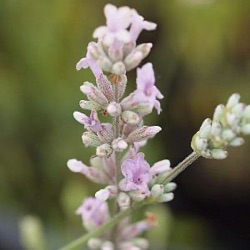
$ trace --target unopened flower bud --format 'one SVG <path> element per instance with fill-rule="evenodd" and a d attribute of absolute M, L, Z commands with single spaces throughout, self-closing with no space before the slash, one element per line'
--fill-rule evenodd
<path fill-rule="evenodd" d="M 235 138 L 231 141 L 230 141 L 229 145 L 231 146 L 238 147 L 236 146 L 240 146 L 244 143 L 244 139 L 240 137 L 237 137 Z"/>
<path fill-rule="evenodd" d="M 103 107 L 95 102 L 91 101 L 81 100 L 79 104 L 82 109 L 91 110 L 95 110 L 97 111 L 102 109 Z"/>
<path fill-rule="evenodd" d="M 174 194 L 172 193 L 165 193 L 161 195 L 157 200 L 159 202 L 168 202 L 172 200 L 173 200 L 174 196 Z"/>
<path fill-rule="evenodd" d="M 119 103 L 113 102 L 109 104 L 107 108 L 107 111 L 111 116 L 116 117 L 114 116 L 119 116 L 121 113 L 121 105 Z"/>
<path fill-rule="evenodd" d="M 153 137 L 159 132 L 161 131 L 161 127 L 157 126 L 153 126 L 149 127 L 148 126 L 144 126 L 142 127 L 137 129 L 132 132 L 128 135 L 127 140 L 129 142 L 136 142 L 146 140 Z"/>
<path fill-rule="evenodd" d="M 199 137 L 203 139 L 209 138 L 207 137 L 209 136 L 211 129 L 211 121 L 208 117 L 207 119 L 205 119 L 200 128 L 199 133 Z"/>
<path fill-rule="evenodd" d="M 114 139 L 112 143 L 112 148 L 116 151 L 120 152 L 126 149 L 128 145 L 126 141 L 125 140 L 121 138 L 116 138 L 118 139 Z"/>
<path fill-rule="evenodd" d="M 139 202 L 145 199 L 146 197 L 146 195 L 140 191 L 138 190 L 134 190 L 136 191 L 131 191 L 130 190 L 129 195 L 134 201 Z"/>
<path fill-rule="evenodd" d="M 226 151 L 222 149 L 213 149 L 212 148 L 211 153 L 212 158 L 220 160 L 220 159 L 224 159 L 226 158 L 228 154 L 227 151 Z"/>
<path fill-rule="evenodd" d="M 135 112 L 131 111 L 124 111 L 121 116 L 121 117 L 123 121 L 123 122 L 131 124 L 138 124 L 140 120 L 140 118 Z"/>
<path fill-rule="evenodd" d="M 95 197 L 99 200 L 101 201 L 105 201 L 109 198 L 110 194 L 110 192 L 106 189 L 101 189 L 95 193 Z"/>
<path fill-rule="evenodd" d="M 217 122 L 221 119 L 223 114 L 225 110 L 225 106 L 221 104 L 217 106 L 214 112 L 213 119 L 213 121 L 217 121 Z"/>
<path fill-rule="evenodd" d="M 111 72 L 117 75 L 120 75 L 125 73 L 126 72 L 126 68 L 125 64 L 121 61 L 118 61 L 120 62 L 116 62 L 115 65 L 114 63 L 111 69 Z"/>
<path fill-rule="evenodd" d="M 139 65 L 139 64 L 149 53 L 152 47 L 152 43 L 144 43 L 139 45 L 125 58 L 126 70 L 128 71 L 134 68 Z"/>
<path fill-rule="evenodd" d="M 167 183 L 164 187 L 164 192 L 167 193 L 171 192 L 175 190 L 177 186 L 177 184 L 173 182 L 169 182 L 171 183 Z"/>
<path fill-rule="evenodd" d="M 152 187 L 151 192 L 151 196 L 156 197 L 158 197 L 164 193 L 164 186 L 160 184 L 156 184 Z"/>
<path fill-rule="evenodd" d="M 118 194 L 117 201 L 118 203 L 120 208 L 123 209 L 125 209 L 129 207 L 130 205 L 130 199 L 129 195 L 125 194 L 127 193 L 121 192 Z"/>
<path fill-rule="evenodd" d="M 242 133 L 247 134 L 245 135 L 250 134 L 250 124 L 245 124 L 247 125 L 243 125 L 241 131 L 242 129 Z"/>
<path fill-rule="evenodd" d="M 113 243 L 109 241 L 107 241 L 103 243 L 100 249 L 103 250 L 114 250 L 115 249 Z"/>
<path fill-rule="evenodd" d="M 240 96 L 238 93 L 236 93 L 230 96 L 226 105 L 227 108 L 231 108 L 237 104 L 239 102 Z"/>
<path fill-rule="evenodd" d="M 104 144 L 103 144 L 97 147 L 96 150 L 96 155 L 103 157 L 106 156 L 110 156 L 112 152 L 112 149 L 110 145 L 106 143 Z"/>
<path fill-rule="evenodd" d="M 231 129 L 225 129 L 224 131 L 223 129 L 222 135 L 222 139 L 228 141 L 232 140 L 236 135 Z"/>
<path fill-rule="evenodd" d="M 243 115 L 244 118 L 246 119 L 250 119 L 250 105 L 247 105 L 244 110 Z"/>
<path fill-rule="evenodd" d="M 100 249 L 100 248 L 102 244 L 102 240 L 98 238 L 91 238 L 88 242 L 87 244 L 90 249 L 92 250 L 96 250 Z"/>
<path fill-rule="evenodd" d="M 97 134 L 99 139 L 104 142 L 110 143 L 113 139 L 114 135 L 112 125 L 108 123 L 103 123 L 100 130 L 99 130 Z"/>
<path fill-rule="evenodd" d="M 82 136 L 82 141 L 86 147 L 91 146 L 96 147 L 101 145 L 102 143 L 101 141 L 96 134 L 92 133 L 94 132 L 86 131 L 88 132 L 84 132 Z"/>
<path fill-rule="evenodd" d="M 97 62 L 100 67 L 105 71 L 110 72 L 112 67 L 112 63 L 110 59 L 106 56 L 102 56 L 98 58 Z"/>
<path fill-rule="evenodd" d="M 95 87 L 90 85 L 89 83 L 84 83 L 80 88 L 83 93 L 87 95 L 88 99 L 95 102 L 101 106 L 106 106 L 108 104 L 108 100 L 102 92 Z"/>

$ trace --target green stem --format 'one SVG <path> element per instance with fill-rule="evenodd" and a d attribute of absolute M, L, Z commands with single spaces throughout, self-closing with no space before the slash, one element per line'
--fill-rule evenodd
<path fill-rule="evenodd" d="M 165 179 L 163 182 L 163 184 L 165 184 L 172 181 L 175 178 L 182 172 L 190 165 L 201 156 L 196 153 L 197 152 L 193 152 L 188 156 L 175 167 L 172 170 L 169 174 Z"/>
<path fill-rule="evenodd" d="M 134 207 L 126 209 L 126 210 L 120 212 L 113 217 L 106 223 L 102 225 L 96 229 L 90 232 L 75 240 L 69 244 L 61 248 L 61 250 L 71 250 L 79 248 L 81 245 L 86 244 L 86 243 L 90 238 L 97 237 L 101 235 L 112 228 L 120 221 L 131 214 L 134 211 L 140 208 L 144 205 L 148 203 L 144 202 L 140 202 L 142 203 L 136 203 Z"/>

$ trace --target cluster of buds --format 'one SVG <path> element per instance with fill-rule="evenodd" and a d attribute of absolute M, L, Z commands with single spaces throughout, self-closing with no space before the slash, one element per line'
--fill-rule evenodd
<path fill-rule="evenodd" d="M 123 7 L 117 8 L 111 4 L 107 4 L 104 9 L 104 13 L 106 17 L 106 26 L 97 27 L 94 32 L 93 37 L 98 39 L 98 42 L 90 42 L 87 49 L 87 58 L 93 58 L 103 70 L 119 75 L 123 74 L 128 71 L 138 66 L 143 59 L 148 55 L 152 47 L 152 43 L 146 43 L 136 46 L 136 40 L 143 29 L 148 30 L 154 30 L 156 27 L 156 23 L 145 21 L 143 17 L 138 14 L 135 10 L 128 7 Z M 81 60 L 77 67 L 81 68 Z"/>
<path fill-rule="evenodd" d="M 173 191 L 176 187 L 175 183 L 164 183 L 165 178 L 171 170 L 169 160 L 163 160 L 156 163 L 151 167 L 144 158 L 144 154 L 140 152 L 140 148 L 146 144 L 147 140 L 153 137 L 162 129 L 158 126 L 145 126 L 143 120 L 144 116 L 151 113 L 155 107 L 159 115 L 161 109 L 159 100 L 164 97 L 155 85 L 155 77 L 152 63 L 148 63 L 137 69 L 136 88 L 132 93 L 124 97 L 127 84 L 126 72 L 138 66 L 144 57 L 148 55 L 153 44 L 148 43 L 137 45 L 136 41 L 142 29 L 151 30 L 156 29 L 156 24 L 147 21 L 134 10 L 127 7 L 118 8 L 108 3 L 103 10 L 107 19 L 107 25 L 97 28 L 94 32 L 94 38 L 98 38 L 98 42 L 89 43 L 86 57 L 82 58 L 76 65 L 77 70 L 90 68 L 96 79 L 96 83 L 84 82 L 80 89 L 86 96 L 87 100 L 80 100 L 80 107 L 85 110 L 90 111 L 89 115 L 76 111 L 73 115 L 76 120 L 84 126 L 85 131 L 82 136 L 83 145 L 87 146 L 96 147 L 95 154 L 90 160 L 90 167 L 80 161 L 73 159 L 69 160 L 67 164 L 69 169 L 74 172 L 81 173 L 90 180 L 105 186 L 95 193 L 95 197 L 86 198 L 76 212 L 82 217 L 84 227 L 88 231 L 94 230 L 108 221 L 112 217 L 109 208 L 111 198 L 116 203 L 119 211 L 125 210 L 133 206 L 135 202 L 140 202 L 146 199 L 157 202 L 167 202 L 173 199 Z M 115 236 L 110 231 L 103 233 L 100 238 L 91 238 L 88 243 L 89 249 L 100 249 L 111 250 L 115 249 L 126 250 L 148 249 L 148 241 L 137 236 L 156 224 L 156 219 L 152 214 L 148 214 L 144 220 L 132 224 L 128 217 L 116 225 Z M 106 122 L 108 117 L 111 118 L 112 122 Z M 103 71 L 111 73 L 108 77 Z"/>
<path fill-rule="evenodd" d="M 250 105 L 246 105 L 239 102 L 240 98 L 240 94 L 233 94 L 229 99 L 226 105 L 218 105 L 215 110 L 212 120 L 208 118 L 203 122 L 198 132 L 193 137 L 191 145 L 193 149 L 197 154 L 210 159 L 222 159 L 226 158 L 228 153 L 226 148 L 229 146 L 239 146 L 243 144 L 244 140 L 241 135 L 250 135 Z"/>

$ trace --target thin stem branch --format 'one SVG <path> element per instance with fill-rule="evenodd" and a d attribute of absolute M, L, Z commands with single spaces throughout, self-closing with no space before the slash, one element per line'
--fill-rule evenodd
<path fill-rule="evenodd" d="M 87 242 L 90 238 L 97 237 L 101 235 L 108 230 L 109 230 L 114 227 L 117 223 L 123 219 L 128 216 L 134 211 L 140 208 L 147 203 L 142 202 L 140 203 L 135 204 L 135 206 L 122 211 L 115 215 L 106 223 L 102 225 L 96 229 L 90 232 L 75 240 L 69 244 L 61 248 L 61 250 L 71 250 L 79 248 L 81 246 Z"/>
<path fill-rule="evenodd" d="M 163 184 L 165 184 L 172 181 L 175 178 L 182 172 L 190 165 L 201 156 L 196 153 L 197 152 L 193 152 L 188 156 L 175 167 L 174 167 L 170 173 L 163 182 Z"/>

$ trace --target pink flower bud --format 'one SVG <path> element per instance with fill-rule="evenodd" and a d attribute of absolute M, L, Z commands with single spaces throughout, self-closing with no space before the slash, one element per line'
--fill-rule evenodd
<path fill-rule="evenodd" d="M 127 148 L 128 146 L 127 142 L 121 138 L 120 137 L 115 139 L 114 139 L 112 143 L 112 148 L 116 151 L 121 152 Z"/>
<path fill-rule="evenodd" d="M 107 108 L 107 112 L 112 116 L 114 117 L 115 116 L 119 116 L 121 113 L 121 105 L 119 103 L 113 102 L 109 104 Z"/>
<path fill-rule="evenodd" d="M 102 144 L 102 142 L 98 137 L 97 135 L 92 132 L 88 131 L 86 132 L 84 132 L 82 136 L 82 142 L 84 143 L 85 147 L 90 147 L 88 146 L 96 147 Z"/>
<path fill-rule="evenodd" d="M 95 102 L 101 106 L 105 106 L 104 107 L 108 104 L 108 100 L 101 91 L 100 91 L 95 87 L 85 83 L 85 84 L 80 87 L 80 89 L 83 93 L 87 95 L 88 99 Z"/>
<path fill-rule="evenodd" d="M 101 76 L 100 74 L 100 77 L 96 79 L 97 84 L 98 88 L 110 102 L 111 101 L 114 99 L 114 95 L 111 83 L 110 82 L 106 76 L 102 74 Z"/>
<path fill-rule="evenodd" d="M 129 134 L 126 140 L 129 142 L 136 142 L 149 139 L 150 138 L 154 137 L 157 133 L 161 131 L 161 127 L 157 126 L 153 126 L 149 127 L 148 126 L 144 126 L 135 130 Z"/>
<path fill-rule="evenodd" d="M 131 111 L 124 111 L 121 116 L 122 121 L 125 123 L 134 124 L 138 124 L 140 122 L 140 118 L 135 112 Z"/>
<path fill-rule="evenodd" d="M 110 156 L 112 152 L 112 149 L 110 145 L 106 143 L 107 144 L 103 144 L 97 147 L 96 150 L 96 155 L 99 156 L 103 157 L 106 156 Z"/>
<path fill-rule="evenodd" d="M 95 110 L 97 111 L 103 109 L 103 107 L 95 102 L 91 101 L 81 100 L 79 103 L 79 104 L 82 109 L 91 110 Z"/>
<path fill-rule="evenodd" d="M 125 66 L 124 62 L 120 61 L 115 63 L 114 63 L 112 67 L 111 72 L 117 75 L 120 75 L 125 73 L 126 71 L 126 64 Z"/>

